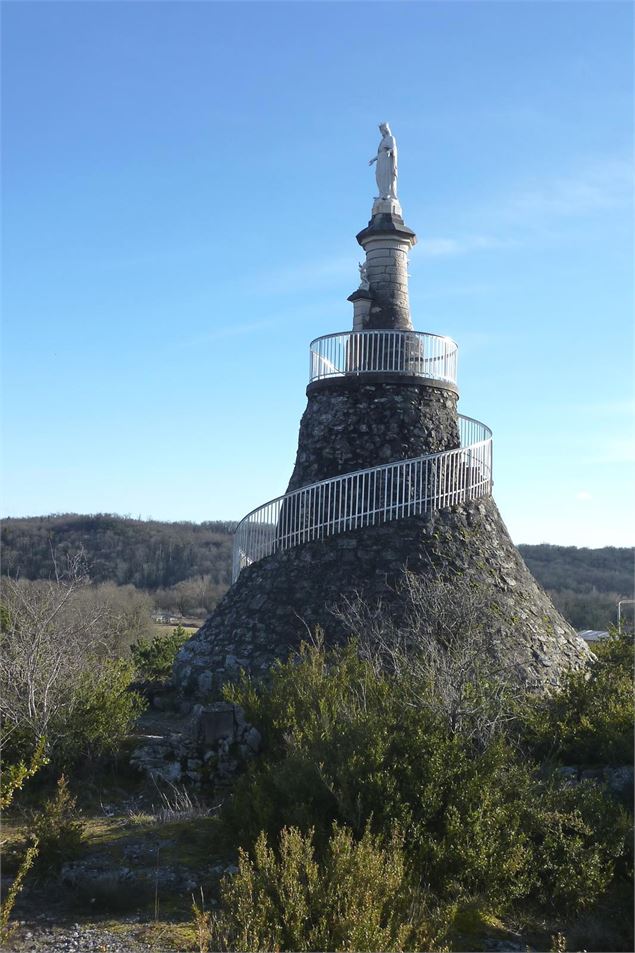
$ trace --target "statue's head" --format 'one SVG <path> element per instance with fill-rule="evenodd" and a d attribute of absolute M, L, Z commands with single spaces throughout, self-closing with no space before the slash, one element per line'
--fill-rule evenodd
<path fill-rule="evenodd" d="M 391 133 L 390 127 L 388 123 L 384 122 L 379 124 L 379 129 L 383 136 L 384 135 L 390 135 Z"/>

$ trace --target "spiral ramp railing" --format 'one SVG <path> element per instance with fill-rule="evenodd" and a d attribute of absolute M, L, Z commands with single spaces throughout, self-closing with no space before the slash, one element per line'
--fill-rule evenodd
<path fill-rule="evenodd" d="M 276 498 L 250 512 L 237 525 L 234 540 L 232 582 L 236 581 L 242 569 L 274 553 L 339 533 L 418 515 L 490 495 L 492 487 L 492 433 L 486 425 L 469 417 L 458 415 L 460 444 L 457 448 L 351 472 L 310 484 Z M 413 332 L 375 331 L 326 336 L 311 343 L 311 380 L 362 373 L 396 373 L 453 383 L 456 379 L 456 345 L 450 339 Z M 351 367 L 350 355 L 354 355 L 355 368 Z M 413 370 L 413 354 L 418 370 Z"/>
<path fill-rule="evenodd" d="M 447 383 L 456 384 L 458 346 L 451 338 L 434 334 L 410 331 L 372 330 L 357 332 L 348 332 L 326 335 L 312 341 L 310 347 L 310 383 L 320 380 L 367 373 L 387 373 L 436 379 Z"/>

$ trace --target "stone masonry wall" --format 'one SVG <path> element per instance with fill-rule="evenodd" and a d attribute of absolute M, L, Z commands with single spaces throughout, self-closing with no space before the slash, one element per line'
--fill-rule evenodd
<path fill-rule="evenodd" d="M 355 237 L 365 251 L 367 274 L 372 301 L 366 324 L 367 329 L 412 329 L 408 292 L 408 253 L 416 241 L 416 234 L 404 224 L 400 208 L 382 212 L 375 209 L 368 226 Z"/>
<path fill-rule="evenodd" d="M 320 384 L 315 390 L 309 389 L 308 405 L 301 420 L 297 456 L 288 491 L 334 476 L 361 469 L 459 447 L 459 436 L 456 405 L 459 396 L 453 390 L 416 383 L 362 383 L 360 378 L 345 379 Z"/>
<path fill-rule="evenodd" d="M 366 244 L 366 261 L 369 284 L 373 300 L 371 305 L 369 317 L 366 323 L 368 329 L 394 327 L 406 330 L 412 328 L 410 313 L 408 291 L 408 253 L 411 243 L 382 236 L 379 240 Z"/>
<path fill-rule="evenodd" d="M 199 632 L 185 644 L 175 662 L 174 681 L 186 705 L 215 699 L 221 683 L 236 675 L 240 667 L 259 676 L 265 673 L 276 658 L 287 658 L 315 626 L 321 625 L 330 644 L 347 637 L 330 610 L 346 596 L 362 595 L 372 603 L 381 598 L 387 606 L 396 600 L 394 588 L 404 569 L 427 576 L 432 571 L 448 577 L 459 571 L 490 590 L 497 607 L 496 637 L 513 648 L 523 666 L 526 680 L 537 687 L 555 685 L 564 669 L 582 667 L 590 656 L 588 648 L 563 619 L 530 574 L 508 534 L 493 499 L 484 499 L 415 517 L 332 536 L 324 541 L 308 543 L 270 556 L 245 569 Z"/>

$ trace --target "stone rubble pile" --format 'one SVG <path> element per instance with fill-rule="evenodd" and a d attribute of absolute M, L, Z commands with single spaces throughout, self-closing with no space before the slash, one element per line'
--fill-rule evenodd
<path fill-rule="evenodd" d="M 197 785 L 208 783 L 217 788 L 230 781 L 243 764 L 260 751 L 261 737 L 259 731 L 247 722 L 243 711 L 239 706 L 226 702 L 216 702 L 208 705 L 197 704 L 193 708 L 187 732 L 170 732 L 163 736 L 147 736 L 142 744 L 131 753 L 131 764 L 152 779 L 175 784 L 185 782 Z"/>

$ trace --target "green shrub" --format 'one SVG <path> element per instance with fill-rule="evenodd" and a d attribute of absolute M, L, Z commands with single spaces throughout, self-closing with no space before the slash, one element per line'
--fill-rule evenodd
<path fill-rule="evenodd" d="M 132 663 L 114 660 L 118 632 L 122 631 L 122 615 L 107 596 L 89 585 L 82 552 L 68 557 L 68 566 L 52 580 L 25 581 L 4 577 L 0 579 L 4 609 L 0 617 L 0 713 L 2 725 L 3 754 L 14 762 L 24 759 L 39 737 L 47 738 L 47 755 L 58 768 L 113 751 L 139 711 L 141 700 L 127 691 L 135 673 Z"/>
<path fill-rule="evenodd" d="M 0 766 L 0 810 L 6 810 L 11 804 L 16 794 L 20 791 L 27 780 L 37 774 L 40 769 L 48 763 L 48 759 L 45 754 L 46 748 L 46 739 L 40 737 L 27 764 L 23 759 L 16 764 L 8 764 L 3 760 Z"/>
<path fill-rule="evenodd" d="M 408 884 L 401 838 L 394 834 L 385 845 L 367 829 L 357 842 L 348 829 L 334 825 L 322 862 L 316 858 L 312 830 L 304 835 L 294 827 L 281 830 L 277 852 L 269 846 L 266 835 L 261 834 L 253 848 L 253 859 L 244 851 L 239 851 L 239 872 L 222 883 L 222 911 L 211 919 L 212 948 L 221 950 L 292 951 L 331 950 L 387 951 L 432 948 L 437 930 L 425 915 L 421 897 Z"/>
<path fill-rule="evenodd" d="M 130 652 L 138 677 L 147 680 L 165 680 L 170 677 L 176 655 L 189 636 L 185 629 L 179 625 L 169 635 L 161 636 L 155 636 L 152 640 L 140 639 L 131 645 Z"/>
<path fill-rule="evenodd" d="M 303 646 L 299 662 L 276 666 L 269 689 L 257 689 L 246 680 L 226 693 L 246 707 L 248 717 L 263 731 L 267 757 L 248 772 L 223 812 L 226 825 L 243 844 L 252 844 L 262 829 L 272 838 L 283 826 L 294 825 L 305 831 L 314 827 L 318 844 L 323 843 L 334 820 L 361 836 L 367 824 L 386 836 L 395 822 L 407 834 L 408 850 L 422 876 L 439 895 L 448 899 L 480 893 L 496 900 L 521 895 L 529 890 L 531 847 L 522 829 L 522 795 L 533 796 L 535 784 L 527 767 L 519 764 L 502 738 L 481 751 L 459 734 L 450 732 L 445 721 L 427 705 L 421 710 L 402 703 L 400 685 L 358 658 L 354 644 L 327 654 L 319 648 Z"/>
<path fill-rule="evenodd" d="M 59 766 L 70 766 L 84 759 L 94 760 L 102 756 L 115 753 L 131 729 L 146 703 L 137 693 L 129 690 L 134 677 L 134 668 L 128 660 L 104 660 L 93 671 L 84 673 L 76 688 L 72 707 L 52 727 L 53 744 L 51 750 L 51 761 Z"/>
<path fill-rule="evenodd" d="M 2 763 L 0 767 L 0 809 L 4 811 L 11 805 L 15 796 L 22 788 L 25 782 L 36 774 L 48 761 L 45 755 L 45 738 L 40 738 L 28 762 L 22 761 L 17 764 Z M 12 882 L 0 904 L 0 943 L 6 944 L 18 925 L 10 923 L 10 917 L 18 895 L 22 889 L 25 877 L 32 867 L 38 855 L 39 845 L 37 837 L 31 835 L 30 840 L 16 864 L 16 872 Z M 4 869 L 8 867 L 4 846 L 1 843 Z"/>
<path fill-rule="evenodd" d="M 33 839 L 31 843 L 25 849 L 15 876 L 0 904 L 0 943 L 7 943 L 19 925 L 10 921 L 11 914 L 19 893 L 23 889 L 25 877 L 31 869 L 37 858 L 39 849 L 37 840 Z"/>
<path fill-rule="evenodd" d="M 65 775 L 60 775 L 54 796 L 46 801 L 41 810 L 32 815 L 31 829 L 39 847 L 37 862 L 37 868 L 48 873 L 56 872 L 64 863 L 77 857 L 82 848 L 84 836 L 85 825 L 78 815 L 75 798 L 71 795 Z"/>
<path fill-rule="evenodd" d="M 564 677 L 562 690 L 549 698 L 538 699 L 526 706 L 522 714 L 526 742 L 538 758 L 554 758 L 565 764 L 627 764 L 633 762 L 634 737 L 633 673 L 634 657 L 632 636 L 612 630 L 608 639 L 593 647 L 598 659 L 583 672 L 573 672 Z"/>
<path fill-rule="evenodd" d="M 534 894 L 541 904 L 551 910 L 568 913 L 592 906 L 608 887 L 614 875 L 616 863 L 624 854 L 626 845 L 632 832 L 630 823 L 622 808 L 606 797 L 598 786 L 591 781 L 574 786 L 552 783 L 543 788 L 540 798 L 527 804 L 525 826 L 535 845 L 534 858 L 541 875 L 536 882 Z"/>
<path fill-rule="evenodd" d="M 466 757 L 460 773 L 454 776 L 454 782 L 446 781 L 438 822 L 429 822 L 419 836 L 416 854 L 417 867 L 425 873 L 437 892 L 464 901 L 477 896 L 500 909 L 505 909 L 511 902 L 528 894 L 533 886 L 536 875 L 532 845 L 525 827 L 524 801 L 537 795 L 535 782 L 527 768 L 514 762 L 513 755 L 500 741 L 470 763 Z"/>
<path fill-rule="evenodd" d="M 49 722 L 46 753 L 53 769 L 64 770 L 81 763 L 93 764 L 101 756 L 115 754 L 147 704 L 138 693 L 129 690 L 134 678 L 134 667 L 130 661 L 119 659 L 96 659 L 91 669 L 81 673 L 70 688 L 67 705 L 59 708 Z M 32 725 L 23 724 L 12 730 L 6 741 L 6 747 L 14 758 L 33 747 Z"/>
<path fill-rule="evenodd" d="M 262 830 L 272 841 L 285 826 L 313 832 L 316 849 L 324 852 L 333 822 L 346 826 L 359 839 L 367 828 L 386 839 L 396 823 L 404 833 L 406 854 L 415 871 L 443 903 L 462 902 L 473 896 L 502 910 L 526 897 L 576 910 L 603 891 L 613 876 L 616 858 L 625 848 L 618 809 L 599 791 L 571 790 L 561 782 L 541 780 L 536 766 L 500 732 L 484 744 L 481 739 L 451 728 L 444 716 L 435 714 L 434 694 L 419 708 L 410 701 L 433 687 L 404 685 L 411 674 L 388 675 L 359 658 L 354 643 L 327 653 L 320 646 L 303 647 L 298 660 L 275 666 L 268 686 L 256 686 L 246 679 L 226 690 L 226 696 L 241 704 L 263 735 L 263 755 L 239 781 L 221 816 L 229 840 L 252 848 Z M 568 806 L 556 813 L 558 798 Z"/>

